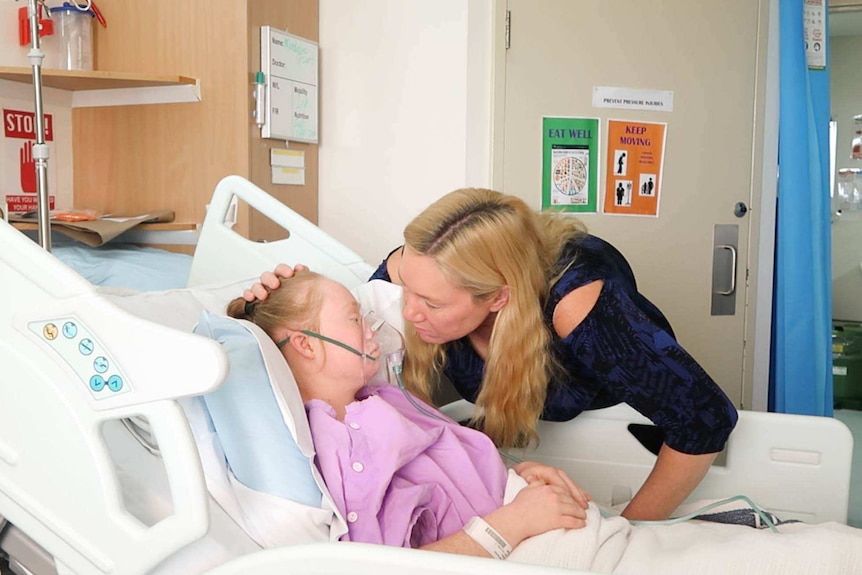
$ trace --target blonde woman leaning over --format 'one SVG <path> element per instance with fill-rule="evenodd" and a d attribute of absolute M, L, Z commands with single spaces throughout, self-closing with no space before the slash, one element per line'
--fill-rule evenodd
<path fill-rule="evenodd" d="M 535 436 L 536 420 L 567 421 L 585 410 L 626 402 L 652 421 L 661 430 L 661 445 L 653 472 L 622 514 L 631 519 L 664 519 L 696 488 L 732 431 L 738 417 L 734 406 L 701 366 L 677 343 L 668 321 L 648 299 L 638 292 L 632 270 L 622 254 L 606 241 L 586 233 L 579 221 L 558 214 L 533 212 L 519 198 L 484 189 L 460 189 L 445 196 L 420 213 L 404 230 L 405 245 L 392 252 L 371 277 L 403 285 L 407 346 L 405 383 L 425 400 L 444 375 L 463 397 L 484 408 L 480 427 L 500 446 L 522 445 Z M 244 294 L 245 299 L 266 298 L 266 286 L 278 285 L 278 276 L 289 277 L 294 270 L 282 264 Z"/>

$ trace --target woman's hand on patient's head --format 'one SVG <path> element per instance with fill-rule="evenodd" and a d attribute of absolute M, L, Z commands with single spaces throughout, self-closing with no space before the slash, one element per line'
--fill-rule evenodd
<path fill-rule="evenodd" d="M 264 272 L 260 277 L 260 282 L 255 284 L 243 292 L 243 298 L 247 301 L 260 301 L 264 300 L 268 297 L 269 291 L 280 287 L 281 278 L 287 279 L 293 276 L 296 271 L 308 270 L 307 266 L 302 264 L 298 264 L 294 267 L 284 264 L 280 264 L 271 272 Z"/>
<path fill-rule="evenodd" d="M 517 465 L 513 468 L 515 472 L 527 481 L 528 484 L 542 483 L 558 487 L 567 491 L 575 501 L 584 509 L 586 509 L 591 499 L 587 492 L 569 478 L 565 471 L 536 462 L 526 461 Z"/>

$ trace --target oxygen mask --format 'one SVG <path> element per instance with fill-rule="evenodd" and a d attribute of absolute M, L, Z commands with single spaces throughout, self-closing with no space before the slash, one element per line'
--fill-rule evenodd
<path fill-rule="evenodd" d="M 363 316 L 363 320 L 367 329 L 372 335 L 376 349 L 363 356 L 372 357 L 378 363 L 378 369 L 372 380 L 384 380 L 393 385 L 397 385 L 397 377 L 400 373 L 405 351 L 405 342 L 401 333 L 373 311 L 370 311 Z"/>
<path fill-rule="evenodd" d="M 401 333 L 372 311 L 364 315 L 364 320 L 372 332 L 379 347 L 377 357 L 381 364 L 372 381 L 385 381 L 399 388 L 403 393 L 405 397 L 415 409 L 429 417 L 443 421 L 447 421 L 440 414 L 428 409 L 419 403 L 406 389 L 402 376 L 402 368 L 405 352 L 405 340 Z"/>

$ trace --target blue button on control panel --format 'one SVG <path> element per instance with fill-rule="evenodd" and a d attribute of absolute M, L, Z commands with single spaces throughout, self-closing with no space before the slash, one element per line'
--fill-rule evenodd
<path fill-rule="evenodd" d="M 72 316 L 32 322 L 28 324 L 29 329 L 58 354 L 79 377 L 92 397 L 97 400 L 109 398 L 132 390 L 127 378 L 100 340 L 76 317 Z"/>
<path fill-rule="evenodd" d="M 108 378 L 107 384 L 110 389 L 115 392 L 119 392 L 123 387 L 123 379 L 119 376 L 113 375 Z"/>
<path fill-rule="evenodd" d="M 96 392 L 100 392 L 104 388 L 106 383 L 104 379 L 101 375 L 93 375 L 90 379 L 90 388 Z"/>
<path fill-rule="evenodd" d="M 77 324 L 70 321 L 68 321 L 63 324 L 63 329 L 62 327 L 63 334 L 66 338 L 70 339 L 74 338 L 77 334 Z"/>
<path fill-rule="evenodd" d="M 78 346 L 79 350 L 82 355 L 89 355 L 93 353 L 94 347 L 93 341 L 87 338 L 83 338 L 85 339 L 80 340 Z"/>
<path fill-rule="evenodd" d="M 96 372 L 103 374 L 107 372 L 109 367 L 109 363 L 107 359 L 102 356 L 97 356 L 93 362 L 93 367 Z"/>

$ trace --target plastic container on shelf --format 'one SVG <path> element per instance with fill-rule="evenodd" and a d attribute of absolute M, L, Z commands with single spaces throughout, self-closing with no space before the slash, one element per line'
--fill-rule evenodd
<path fill-rule="evenodd" d="M 93 54 L 93 24 L 96 14 L 91 10 L 82 11 L 70 2 L 64 2 L 63 4 L 50 9 L 52 19 L 54 23 L 54 32 L 57 54 L 56 67 L 65 70 L 93 70 L 94 61 Z"/>

